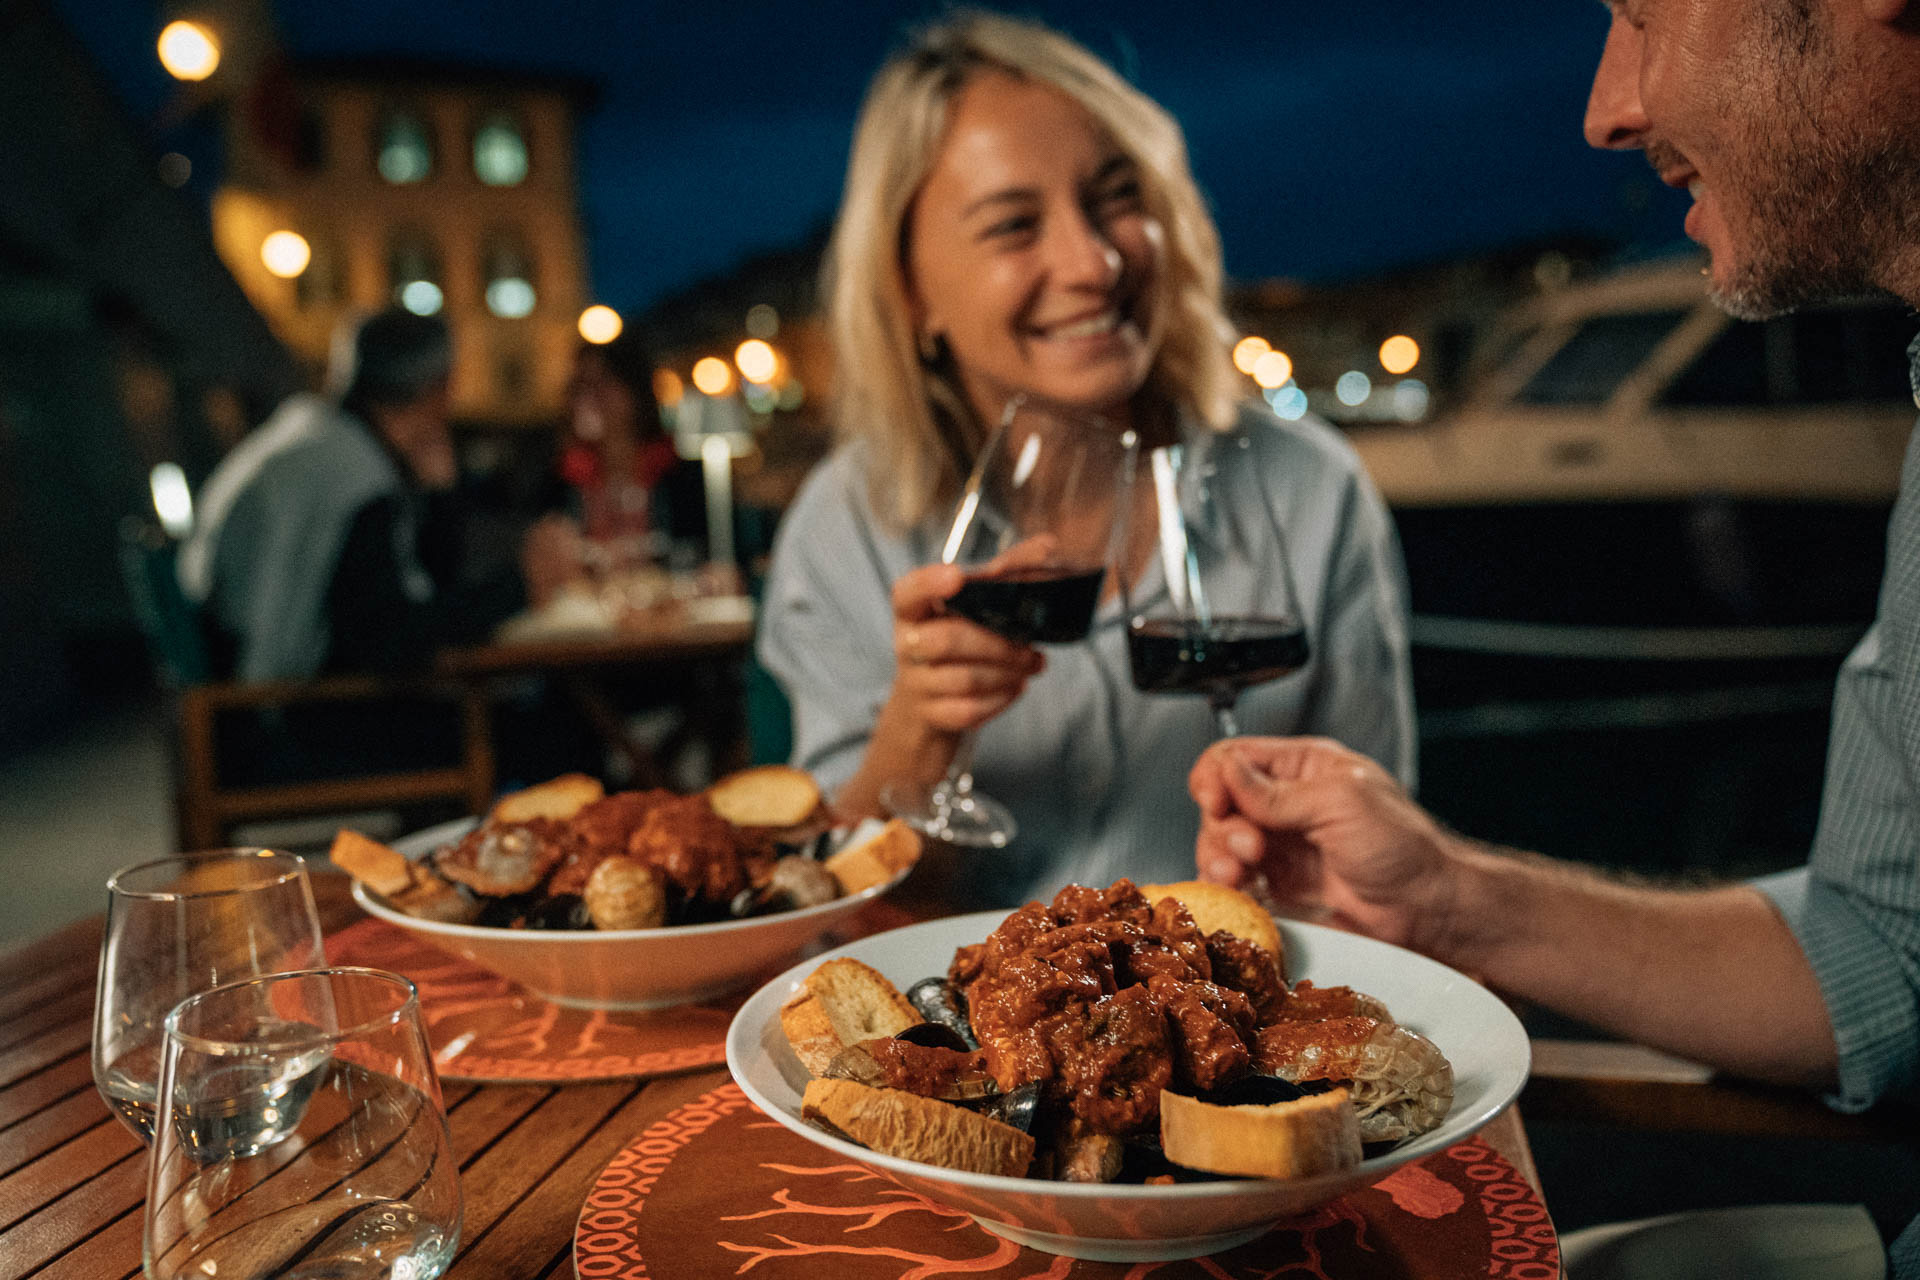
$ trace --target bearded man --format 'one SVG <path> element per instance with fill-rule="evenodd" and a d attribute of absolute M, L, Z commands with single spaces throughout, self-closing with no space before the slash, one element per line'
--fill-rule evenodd
<path fill-rule="evenodd" d="M 1343 923 L 1481 975 L 1488 983 L 1616 1034 L 1748 1077 L 1817 1089 L 1844 1111 L 1920 1091 L 1920 436 L 1910 446 L 1892 522 L 1878 617 L 1838 676 L 1821 819 L 1808 867 L 1755 885 L 1676 890 L 1622 884 L 1587 869 L 1488 847 L 1444 829 L 1374 763 L 1323 740 L 1241 739 L 1218 744 L 1197 762 L 1189 782 L 1204 817 L 1196 855 L 1203 876 L 1234 884 L 1260 873 L 1280 900 L 1322 904 Z M 1920 308 L 1920 0 L 1611 0 L 1611 23 L 1589 101 L 1584 133 L 1595 147 L 1641 150 L 1664 181 L 1693 194 L 1685 231 L 1709 251 L 1712 296 L 1734 315 L 1760 319 L 1820 301 L 1888 295 Z M 1870 1258 L 1855 1241 L 1779 1275 L 1879 1275 L 1887 1263 L 1869 1226 Z M 1724 1232 L 1707 1237 L 1702 1268 L 1660 1274 L 1762 1274 Z M 1920 1220 L 1901 1233 L 1889 1254 L 1896 1277 L 1920 1280 Z M 1908 349 L 1920 400 L 1920 341 Z"/>

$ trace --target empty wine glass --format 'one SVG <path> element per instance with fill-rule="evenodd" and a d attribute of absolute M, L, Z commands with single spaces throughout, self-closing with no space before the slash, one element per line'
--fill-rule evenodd
<path fill-rule="evenodd" d="M 277 971 L 315 967 L 323 962 L 320 923 L 306 871 L 299 857 L 267 850 L 243 848 L 182 855 L 125 867 L 109 878 L 107 919 L 99 963 L 91 1058 L 96 1086 L 111 1109 L 146 1143 L 153 1137 L 163 1020 L 182 999 L 231 981 Z"/>
<path fill-rule="evenodd" d="M 426 1280 L 445 1271 L 459 1238 L 463 1202 L 444 1109 L 413 984 L 401 976 L 370 969 L 334 968 L 262 976 L 226 985 L 183 1000 L 165 1020 L 158 1116 L 149 1174 L 143 1256 L 149 1280 L 268 1276 Z"/>
<path fill-rule="evenodd" d="M 946 609 L 1021 644 L 1083 641 L 1091 627 L 1136 455 L 1136 436 L 1102 419 L 1016 396 L 978 456 L 941 549 L 940 561 L 967 569 L 965 585 L 945 602 Z M 971 771 L 976 733 L 963 736 L 945 777 L 932 786 L 895 782 L 881 789 L 882 806 L 927 835 L 968 847 L 1004 847 L 1017 834 L 1017 823 L 1006 807 L 975 789 Z"/>
<path fill-rule="evenodd" d="M 1208 700 L 1222 737 L 1239 734 L 1234 707 L 1242 689 L 1292 674 L 1308 662 L 1309 644 L 1291 573 L 1281 521 L 1249 436 L 1242 432 L 1197 435 L 1183 443 L 1151 449 L 1144 468 L 1145 493 L 1137 495 L 1131 511 L 1140 531 L 1126 540 L 1135 555 L 1121 574 L 1132 681 L 1142 692 L 1200 694 Z"/>

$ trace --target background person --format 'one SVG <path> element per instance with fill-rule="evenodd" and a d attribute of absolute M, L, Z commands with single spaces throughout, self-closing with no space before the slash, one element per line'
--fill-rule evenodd
<path fill-rule="evenodd" d="M 1240 704 L 1245 724 L 1338 736 L 1410 782 L 1414 749 L 1399 550 L 1383 506 L 1345 443 L 1322 423 L 1283 423 L 1242 395 L 1228 352 L 1217 235 L 1191 178 L 1178 124 L 1088 51 L 1040 25 L 972 12 L 928 29 L 877 73 L 859 119 L 825 283 L 835 355 L 839 447 L 810 478 L 778 531 L 758 652 L 793 704 L 796 764 L 817 774 L 849 814 L 875 813 L 883 785 L 938 780 L 964 731 L 983 726 L 973 770 L 981 788 L 1012 809 L 1022 833 L 1006 851 L 968 851 L 963 896 L 1009 905 L 1067 883 L 1182 877 L 1198 821 L 1180 781 L 1213 732 L 1201 700 L 1139 694 L 1131 685 L 1118 600 L 1103 604 L 1089 641 L 1039 653 L 943 611 L 962 573 L 934 563 L 960 485 L 1003 406 L 1017 393 L 1100 416 L 1156 445 L 1196 432 L 1247 429 L 1281 510 L 1315 656 L 1302 675 L 1249 691 Z"/>
<path fill-rule="evenodd" d="M 665 430 L 652 383 L 656 361 L 638 330 L 628 327 L 607 344 L 583 344 L 577 352 L 567 390 L 567 433 L 556 468 L 569 489 L 584 536 L 591 541 L 639 540 L 643 548 L 663 556 L 672 544 L 696 544 L 703 555 L 706 532 L 704 497 L 699 464 L 680 459 L 671 436 Z"/>
<path fill-rule="evenodd" d="M 353 371 L 338 402 L 303 400 L 297 418 L 244 463 L 250 473 L 237 485 L 214 476 L 208 484 L 231 490 L 221 519 L 197 532 L 206 568 L 198 593 L 222 668 L 242 680 L 296 679 L 334 670 L 394 673 L 423 670 L 441 646 L 479 641 L 511 613 L 548 597 L 579 570 L 578 545 L 565 521 L 543 521 L 527 531 L 518 572 L 470 582 L 461 576 L 461 519 L 448 500 L 458 473 L 448 421 L 449 336 L 444 322 L 393 308 L 366 320 L 353 340 Z"/>
<path fill-rule="evenodd" d="M 1888 1096 L 1912 1098 L 1920 1081 L 1920 499 L 1920 437 L 1910 447 L 1889 534 L 1886 574 L 1876 622 L 1845 662 L 1837 682 L 1823 808 L 1808 868 L 1753 884 L 1677 891 L 1618 883 L 1588 869 L 1490 848 L 1444 829 L 1374 763 L 1328 741 L 1252 739 L 1222 743 L 1200 759 L 1190 780 L 1204 817 L 1196 856 L 1203 875 L 1232 884 L 1260 872 L 1279 899 L 1324 906 L 1342 924 L 1430 954 L 1511 992 L 1617 1034 L 1749 1077 L 1822 1089 L 1836 1108 L 1859 1111 Z M 1920 308 L 1920 11 L 1904 0 L 1627 0 L 1616 4 L 1589 104 L 1585 133 L 1594 146 L 1641 149 L 1665 182 L 1694 192 L 1685 229 L 1711 252 L 1711 292 L 1733 314 L 1758 319 L 1821 300 L 1887 293 Z M 1920 1221 L 1892 1247 L 1894 1275 L 1920 1278 Z M 1920 397 L 1920 341 L 1909 349 Z M 1809 1260 L 1805 1274 L 1836 1274 Z"/>

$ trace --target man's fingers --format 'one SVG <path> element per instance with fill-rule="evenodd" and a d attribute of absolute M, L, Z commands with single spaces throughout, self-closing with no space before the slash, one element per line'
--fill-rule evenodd
<path fill-rule="evenodd" d="M 1248 759 L 1229 753 L 1222 764 L 1219 776 L 1233 810 L 1269 832 L 1286 832 L 1310 830 L 1323 818 L 1330 795 L 1327 785 L 1319 781 L 1272 777 L 1262 772 Z"/>

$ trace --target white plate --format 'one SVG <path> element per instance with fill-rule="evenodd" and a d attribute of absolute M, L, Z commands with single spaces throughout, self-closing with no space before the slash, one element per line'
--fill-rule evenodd
<path fill-rule="evenodd" d="M 629 930 L 533 930 L 444 923 L 405 915 L 355 881 L 351 889 L 355 899 L 366 912 L 507 978 L 554 1003 L 596 1009 L 648 1010 L 695 1002 L 740 989 L 773 966 L 793 958 L 910 873 L 910 868 L 884 884 L 813 907 L 721 922 Z M 397 851 L 418 860 L 470 831 L 476 820 L 467 818 L 429 828 L 394 843 Z"/>
<path fill-rule="evenodd" d="M 1281 922 L 1289 975 L 1324 985 L 1349 985 L 1383 1000 L 1398 1021 L 1435 1041 L 1454 1067 L 1455 1093 L 1451 1110 L 1440 1127 L 1344 1173 L 1297 1181 L 1227 1180 L 1160 1186 L 1073 1184 L 961 1172 L 885 1155 L 834 1137 L 802 1121 L 800 1111 L 807 1075 L 779 1028 L 778 1009 L 822 960 L 843 955 L 869 963 L 903 990 L 923 977 L 944 974 L 957 947 L 984 939 L 1008 913 L 993 911 L 929 922 L 867 938 L 797 965 L 749 997 L 729 1028 L 726 1059 L 734 1078 L 759 1109 L 812 1143 L 881 1172 L 903 1187 L 971 1214 L 986 1230 L 1050 1253 L 1108 1261 L 1168 1260 L 1216 1252 L 1256 1238 L 1275 1222 L 1375 1181 L 1394 1168 L 1463 1140 L 1505 1109 L 1523 1086 L 1531 1063 L 1528 1039 L 1518 1020 L 1496 996 L 1450 968 L 1398 947 L 1322 927 Z"/>

